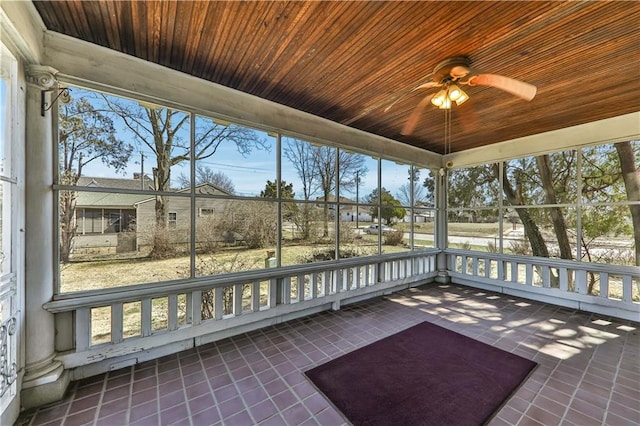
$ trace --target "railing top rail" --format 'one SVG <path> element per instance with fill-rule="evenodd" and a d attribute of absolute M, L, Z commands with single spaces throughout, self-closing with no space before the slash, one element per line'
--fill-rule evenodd
<path fill-rule="evenodd" d="M 269 269 L 262 269 L 209 276 L 152 283 L 139 284 L 103 289 L 61 294 L 55 296 L 53 300 L 42 305 L 47 310 L 54 313 L 69 311 L 76 309 L 107 305 L 114 302 L 122 302 L 133 301 L 151 297 L 164 297 L 170 295 L 227 286 L 236 284 L 275 279 L 297 275 L 331 271 L 370 264 L 435 255 L 439 253 L 438 248 L 381 255 L 359 257 L 346 259 L 327 261 Z"/>
<path fill-rule="evenodd" d="M 550 258 L 531 256 L 524 256 L 503 254 L 457 249 L 446 249 L 445 253 L 450 254 L 486 258 L 503 261 L 514 261 L 522 263 L 543 264 L 553 267 L 559 267 L 572 269 L 585 270 L 596 272 L 605 272 L 611 274 L 630 275 L 640 277 L 640 267 L 608 264 L 600 263 L 580 262 L 573 260 Z"/>

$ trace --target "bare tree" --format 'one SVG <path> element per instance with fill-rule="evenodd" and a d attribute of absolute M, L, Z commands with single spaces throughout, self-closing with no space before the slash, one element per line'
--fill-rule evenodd
<path fill-rule="evenodd" d="M 367 169 L 364 165 L 364 155 L 352 153 L 326 146 L 314 146 L 306 142 L 294 139 L 288 142 L 283 150 L 283 154 L 294 166 L 303 186 L 303 195 L 305 200 L 309 200 L 312 195 L 320 194 L 323 201 L 323 237 L 328 237 L 329 203 L 331 196 L 334 193 L 339 180 L 340 189 L 348 192 L 356 187 L 356 179 L 366 174 Z M 310 213 L 309 209 L 303 209 Z"/>
<path fill-rule="evenodd" d="M 59 112 L 59 138 L 58 136 L 60 174 L 59 181 L 61 185 L 75 186 L 82 175 L 84 169 L 88 164 L 98 160 L 112 168 L 117 172 L 122 171 L 126 165 L 133 148 L 116 137 L 116 130 L 112 121 L 108 116 L 99 111 L 84 97 L 80 97 L 68 104 L 61 105 Z M 75 220 L 77 195 L 77 191 L 65 190 L 60 192 L 60 259 L 64 264 L 69 261 L 72 243 L 77 231 L 77 224 Z"/>
<path fill-rule="evenodd" d="M 199 185 L 207 183 L 230 194 L 235 194 L 235 186 L 232 181 L 227 175 L 220 171 L 215 171 L 207 166 L 197 166 L 195 175 L 195 185 Z M 183 174 L 181 174 L 178 178 L 179 185 L 184 188 L 189 187 L 190 183 L 190 178 Z"/>
<path fill-rule="evenodd" d="M 243 156 L 255 149 L 266 148 L 266 142 L 250 129 L 232 124 L 219 124 L 211 119 L 200 117 L 190 124 L 189 115 L 183 112 L 148 104 L 138 104 L 103 96 L 109 111 L 121 119 L 125 126 L 133 135 L 136 142 L 147 149 L 154 155 L 156 162 L 154 169 L 154 187 L 156 191 L 166 192 L 171 190 L 171 168 L 185 161 L 206 159 L 212 157 L 223 143 L 227 144 L 232 143 Z M 166 200 L 164 195 L 157 195 L 155 204 L 156 227 L 165 228 L 167 220 Z M 181 136 L 181 131 L 188 130 L 190 125 L 195 126 L 194 150 L 191 152 L 190 140 Z"/>

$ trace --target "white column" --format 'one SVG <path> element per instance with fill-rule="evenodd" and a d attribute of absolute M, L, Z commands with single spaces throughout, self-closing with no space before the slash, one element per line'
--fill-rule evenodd
<path fill-rule="evenodd" d="M 35 65 L 30 65 L 27 71 L 26 155 L 26 171 L 25 182 L 26 190 L 25 241 L 26 253 L 25 266 L 26 272 L 25 307 L 26 363 L 21 396 L 23 408 L 29 408 L 61 399 L 69 382 L 69 378 L 61 363 L 55 360 L 55 329 L 54 316 L 41 306 L 52 299 L 54 284 L 54 249 L 56 241 L 54 198 L 52 189 L 53 179 L 53 142 L 52 111 L 46 111 L 42 114 L 42 91 L 54 89 L 50 92 L 44 92 L 47 102 L 51 102 L 51 94 L 57 95 L 56 70 L 50 67 Z"/>
<path fill-rule="evenodd" d="M 438 171 L 436 179 L 436 215 L 435 244 L 437 249 L 445 250 L 447 246 L 447 213 L 446 209 L 447 205 L 447 174 L 446 169 L 442 168 Z M 436 259 L 437 275 L 435 281 L 441 283 L 446 283 L 450 282 L 447 266 L 446 257 L 446 253 L 439 253 Z"/>

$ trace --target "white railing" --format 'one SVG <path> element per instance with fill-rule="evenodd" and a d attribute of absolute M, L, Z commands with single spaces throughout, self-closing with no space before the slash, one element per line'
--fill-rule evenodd
<path fill-rule="evenodd" d="M 640 268 L 634 267 L 582 262 L 527 256 L 502 255 L 494 253 L 446 249 L 448 273 L 453 282 L 562 306 L 640 322 Z"/>
<path fill-rule="evenodd" d="M 267 325 L 331 308 L 338 308 L 340 304 L 375 296 L 397 289 L 424 283 L 436 276 L 436 257 L 440 250 L 429 250 L 350 259 L 236 273 L 185 280 L 88 291 L 59 295 L 43 307 L 56 315 L 57 346 L 60 351 L 59 358 L 68 369 L 76 368 L 75 378 L 81 377 L 139 362 Z"/>

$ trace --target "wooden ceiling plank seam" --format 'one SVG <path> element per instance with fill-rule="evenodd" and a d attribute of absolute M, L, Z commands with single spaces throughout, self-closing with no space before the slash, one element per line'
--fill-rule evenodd
<path fill-rule="evenodd" d="M 238 18 L 232 26 L 226 38 L 221 43 L 224 47 L 221 54 L 218 66 L 216 69 L 215 80 L 228 87 L 234 87 L 231 83 L 230 76 L 236 68 L 239 56 L 238 52 L 242 51 L 241 47 L 244 35 L 250 30 L 249 24 L 252 20 L 251 16 L 254 9 L 259 6 L 257 2 L 242 2 L 238 4 L 241 8 L 242 18 Z"/>
<path fill-rule="evenodd" d="M 520 40 L 528 37 L 532 34 L 538 34 L 542 32 L 548 32 L 557 25 L 567 24 L 562 18 L 572 14 L 577 10 L 581 10 L 580 2 L 556 2 L 555 7 L 544 12 L 538 15 L 536 19 L 532 19 L 522 22 L 517 31 L 510 32 L 508 36 L 491 44 L 497 48 L 491 52 L 500 51 L 512 48 Z M 498 68 L 509 62 L 505 55 L 485 55 L 471 58 L 477 67 L 482 69 L 486 68 L 485 63 L 493 65 Z M 571 17 L 574 19 L 575 15 Z"/>
<path fill-rule="evenodd" d="M 257 72 L 255 66 L 254 58 L 261 53 L 258 52 L 264 47 L 261 41 L 275 39 L 274 31 L 266 24 L 271 17 L 275 16 L 276 21 L 278 18 L 278 7 L 280 4 L 276 2 L 267 2 L 268 7 L 263 7 L 256 17 L 256 21 L 253 27 L 258 29 L 253 31 L 246 31 L 245 46 L 235 68 L 231 72 L 230 80 L 236 83 L 235 88 L 242 91 L 246 91 L 251 82 L 255 80 L 254 76 Z"/>
<path fill-rule="evenodd" d="M 265 86 L 263 92 L 267 97 L 277 99 L 273 91 L 277 89 L 280 90 L 284 81 L 290 87 L 296 87 L 296 82 L 301 76 L 296 74 L 298 67 L 305 63 L 304 59 L 314 48 L 317 44 L 317 40 L 321 40 L 326 34 L 327 30 L 330 26 L 318 24 L 312 27 L 309 33 L 306 32 L 295 38 L 291 44 L 285 47 L 280 55 L 277 68 L 271 75 L 270 81 Z M 337 2 L 330 5 L 327 3 L 319 2 L 314 4 L 315 9 L 309 11 L 310 15 L 319 19 L 321 15 L 322 22 L 334 22 L 340 19 L 341 15 L 345 12 L 346 3 Z"/>
<path fill-rule="evenodd" d="M 177 21 L 174 25 L 174 33 L 175 37 L 171 52 L 171 58 L 170 62 L 173 66 L 174 69 L 180 69 L 178 64 L 184 64 L 188 48 L 190 30 L 189 23 L 191 19 L 191 15 L 193 10 L 191 2 L 179 1 L 175 3 Z"/>
<path fill-rule="evenodd" d="M 526 45 L 545 46 L 537 52 L 537 63 L 546 62 L 540 59 L 557 60 L 557 49 L 562 48 L 567 51 L 572 49 L 581 48 L 577 47 L 567 46 L 566 38 L 558 31 L 555 38 L 550 38 L 547 33 L 533 34 L 534 38 L 521 41 L 524 48 Z M 633 31 L 633 26 L 631 22 L 617 20 L 618 26 L 613 30 L 609 27 L 601 32 L 601 40 L 607 42 L 613 41 L 620 35 L 627 33 L 637 34 L 637 31 Z M 586 52 L 592 50 L 594 46 L 588 45 L 584 45 L 581 49 L 590 55 L 594 55 L 594 51 Z M 539 70 L 545 67 L 539 66 Z M 580 40 L 573 39 L 578 43 Z M 630 15 L 626 14 L 627 18 Z M 619 30 L 619 33 L 614 30 Z"/>
<path fill-rule="evenodd" d="M 120 23 L 118 19 L 118 11 L 119 9 L 117 3 L 111 2 L 106 2 L 104 6 L 107 10 L 103 12 L 102 17 L 103 21 L 107 24 L 106 32 L 109 45 L 114 49 L 119 51 L 123 51 L 122 45 L 120 42 L 120 34 L 122 34 L 120 27 Z"/>
<path fill-rule="evenodd" d="M 97 44 L 101 46 L 112 46 L 111 38 L 109 34 L 110 21 L 109 16 L 104 15 L 108 12 L 102 7 L 96 7 L 100 6 L 94 2 L 83 2 L 82 6 L 85 14 L 88 15 L 87 20 L 88 25 L 91 25 L 86 29 L 91 31 L 91 37 L 95 39 Z M 88 24 L 89 20 L 101 24 L 99 25 Z"/>
<path fill-rule="evenodd" d="M 210 9 L 214 15 L 213 19 L 217 21 L 214 33 L 214 42 L 212 45 L 212 49 L 209 50 L 209 59 L 205 65 L 203 74 L 210 77 L 208 78 L 212 81 L 217 81 L 214 77 L 218 67 L 221 67 L 222 65 L 219 59 L 224 49 L 224 40 L 227 39 L 226 34 L 231 26 L 229 23 L 231 19 L 235 16 L 235 8 L 241 6 L 232 3 L 224 2 L 213 2 L 214 9 Z"/>
<path fill-rule="evenodd" d="M 173 47 L 174 32 L 174 24 L 177 20 L 176 11 L 176 2 L 163 1 L 160 15 L 162 18 L 160 21 L 160 29 L 159 40 L 161 40 L 161 44 L 158 48 L 158 63 L 167 67 L 171 67 L 171 51 Z"/>
<path fill-rule="evenodd" d="M 237 66 L 238 54 L 241 50 L 241 45 L 244 35 L 251 20 L 251 13 L 257 5 L 253 2 L 249 2 L 239 4 L 241 11 L 241 18 L 236 19 L 230 29 L 225 38 L 221 41 L 224 48 L 221 53 L 215 75 L 216 80 L 228 87 L 233 87 L 230 83 L 230 76 Z"/>
<path fill-rule="evenodd" d="M 162 10 L 164 2 L 154 2 L 149 4 L 147 11 L 146 34 L 149 61 L 156 63 L 159 63 L 160 57 L 160 43 L 162 20 L 163 19 Z"/>
<path fill-rule="evenodd" d="M 278 36 L 269 38 L 269 43 L 261 45 L 263 48 L 258 51 L 255 60 L 254 68 L 259 71 L 254 74 L 254 78 L 250 81 L 246 76 L 243 80 L 246 81 L 245 88 L 249 93 L 253 93 L 260 84 L 260 81 L 267 77 L 272 66 L 276 63 L 273 59 L 278 57 L 279 53 L 284 47 L 288 45 L 296 33 L 281 26 L 277 27 L 274 31 Z M 308 19 L 311 15 L 305 12 L 312 6 L 310 2 L 293 1 L 291 2 L 277 3 L 281 10 L 278 15 L 286 14 L 287 18 L 291 15 L 294 15 L 290 20 L 290 27 L 296 28 L 300 28 L 302 19 Z"/>
<path fill-rule="evenodd" d="M 322 62 L 318 61 L 324 51 L 334 51 L 340 47 L 336 42 L 336 37 L 345 32 L 342 28 L 342 24 L 350 21 L 351 13 L 347 10 L 352 3 L 342 3 L 338 4 L 327 4 L 322 11 L 322 22 L 332 23 L 328 25 L 317 24 L 308 33 L 303 33 L 301 37 L 305 40 L 300 49 L 301 54 L 296 53 L 290 58 L 286 58 L 274 82 L 288 81 L 288 86 L 299 87 L 298 93 L 304 93 L 308 91 L 309 82 L 319 78 L 315 76 L 324 74 L 318 71 L 320 64 L 326 64 L 327 67 L 331 67 L 332 59 L 328 58 Z M 353 32 L 350 28 L 347 32 Z"/>
<path fill-rule="evenodd" d="M 351 92 L 353 88 L 354 84 L 343 83 L 348 79 L 342 78 L 346 72 L 355 69 L 363 72 L 364 68 L 358 62 L 353 60 L 359 56 L 371 56 L 369 52 L 371 52 L 370 46 L 376 44 L 377 38 L 382 36 L 371 37 L 371 33 L 380 28 L 380 18 L 366 20 L 361 25 L 353 25 L 350 36 L 355 38 L 354 43 L 348 44 L 338 42 L 339 48 L 334 50 L 333 54 L 336 58 L 331 60 L 332 67 L 340 71 L 327 78 L 322 81 L 324 87 L 331 87 L 332 91 L 328 95 L 333 99 L 339 103 L 339 97 L 347 95 L 347 91 Z M 374 12 L 376 16 L 382 14 L 386 15 L 388 24 L 391 25 L 397 20 L 402 19 L 403 12 L 401 8 L 396 8 L 391 14 L 384 10 L 378 10 Z M 374 72 L 365 72 L 365 77 L 358 77 L 353 79 L 358 86 L 362 85 L 362 79 L 368 80 L 373 73 L 378 74 L 375 69 Z M 318 80 L 308 89 L 317 91 L 319 87 L 320 81 Z M 357 14 L 353 19 L 360 19 L 361 14 Z M 414 13 L 411 17 L 417 18 Z"/>
<path fill-rule="evenodd" d="M 558 15 L 552 15 L 553 21 L 545 25 L 539 24 L 533 29 L 526 31 L 522 30 L 517 32 L 515 36 L 511 38 L 508 49 L 515 51 L 521 50 L 530 50 L 533 45 L 537 48 L 536 53 L 538 55 L 546 51 L 551 51 L 561 46 L 566 47 L 567 42 L 566 31 L 566 22 L 557 19 Z M 568 5 L 561 16 L 570 15 L 575 24 L 572 28 L 581 28 L 584 17 L 593 14 L 592 9 L 577 5 Z M 510 66 L 513 66 L 507 55 L 494 53 L 480 56 L 481 60 L 490 63 L 494 69 L 508 70 Z M 493 48 L 491 52 L 497 52 Z M 506 49 L 498 49 L 502 52 Z M 598 21 L 602 20 L 601 16 Z"/>
<path fill-rule="evenodd" d="M 82 5 L 80 2 L 70 2 L 65 5 L 63 15 L 64 17 L 63 22 L 65 22 L 65 26 L 68 26 L 74 29 L 74 36 L 81 39 L 90 36 L 90 33 L 85 32 L 86 26 L 82 25 L 83 14 Z"/>
<path fill-rule="evenodd" d="M 123 52 L 130 55 L 135 56 L 135 41 L 132 33 L 134 28 L 131 5 L 131 1 L 125 1 L 121 2 L 114 2 L 113 5 L 119 8 L 120 28 L 121 30 L 119 35 L 123 48 Z"/>
<path fill-rule="evenodd" d="M 205 30 L 204 24 L 205 24 L 209 3 L 207 2 L 197 2 L 196 4 L 198 8 L 194 9 L 194 13 L 192 13 L 190 24 L 191 31 L 191 35 L 189 40 L 186 58 L 186 62 L 183 66 L 183 69 L 188 73 L 192 74 L 193 72 L 195 60 L 203 46 L 201 44 L 203 34 Z"/>
<path fill-rule="evenodd" d="M 129 3 L 131 10 L 133 19 L 132 20 L 132 28 L 131 37 L 134 38 L 134 55 L 143 59 L 150 60 L 148 55 L 146 34 L 147 32 L 147 2 L 137 1 L 131 1 Z"/>
<path fill-rule="evenodd" d="M 221 24 L 218 19 L 217 9 L 215 8 L 216 2 L 209 2 L 206 15 L 202 25 L 202 31 L 197 49 L 197 55 L 194 59 L 193 68 L 193 75 L 209 80 L 209 76 L 207 70 L 211 62 L 212 52 L 215 50 L 215 46 L 217 41 L 216 36 L 218 29 Z"/>

